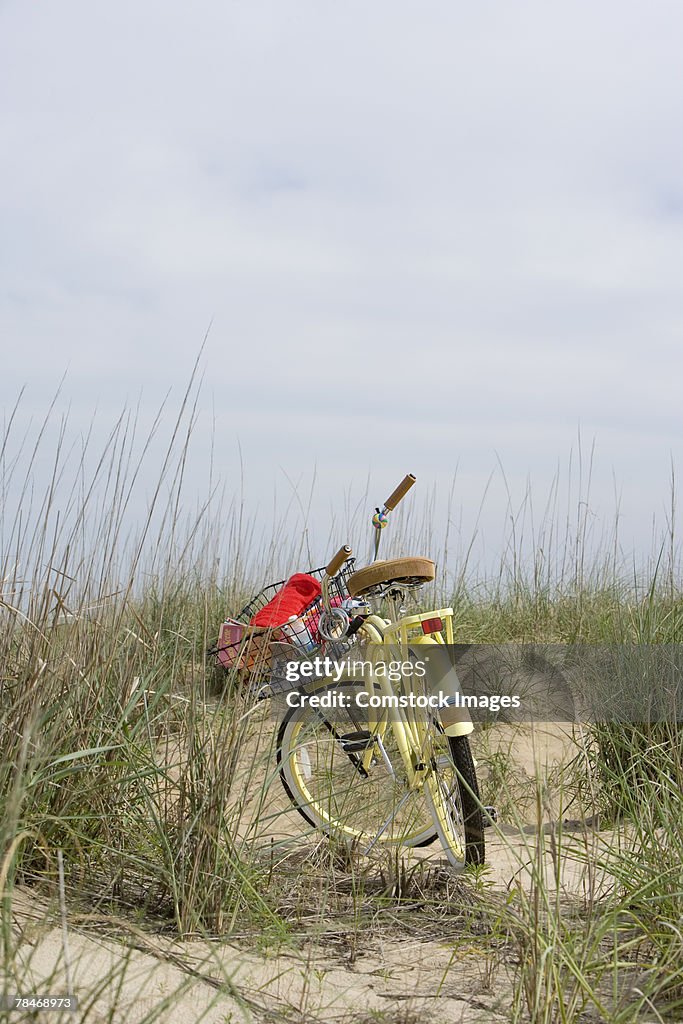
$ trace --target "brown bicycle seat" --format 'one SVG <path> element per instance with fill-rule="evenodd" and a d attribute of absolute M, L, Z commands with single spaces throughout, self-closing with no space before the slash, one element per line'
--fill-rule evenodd
<path fill-rule="evenodd" d="M 403 558 L 375 562 L 351 574 L 347 582 L 348 591 L 351 597 L 357 597 L 369 593 L 377 586 L 393 583 L 411 586 L 420 585 L 435 579 L 435 563 L 429 559 L 421 557 L 407 557 Z"/>

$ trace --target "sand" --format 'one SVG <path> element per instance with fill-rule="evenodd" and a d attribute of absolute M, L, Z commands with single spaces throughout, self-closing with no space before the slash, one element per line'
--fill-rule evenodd
<path fill-rule="evenodd" d="M 421 918 L 420 933 L 412 936 L 410 926 L 373 927 L 360 949 L 330 938 L 301 943 L 297 948 L 259 948 L 252 942 L 172 941 L 129 923 L 71 912 L 67 931 L 68 965 L 74 991 L 80 996 L 81 1006 L 76 1014 L 43 1013 L 25 1020 L 106 1022 L 132 1024 L 153 1019 L 171 1024 L 219 1024 L 276 1020 L 360 1022 L 466 1022 L 507 1018 L 512 986 L 504 970 L 493 977 L 476 939 L 461 943 L 440 939 L 440 921 Z M 488 883 L 494 896 L 503 897 L 513 886 L 529 886 L 533 871 L 545 871 L 551 887 L 559 882 L 564 896 L 580 899 L 595 893 L 602 881 L 586 875 L 578 860 L 563 857 L 558 876 L 554 874 L 553 837 L 562 824 L 549 798 L 540 830 L 532 812 L 524 820 L 504 821 L 487 835 Z M 12 909 L 17 966 L 21 973 L 22 992 L 65 994 L 67 957 L 57 911 L 29 889 L 14 891 Z M 487 738 L 487 750 L 505 750 L 532 792 L 536 776 L 551 780 L 576 752 L 566 727 L 547 725 L 512 729 Z M 438 871 L 451 872 L 436 845 L 414 853 Z M 606 839 L 573 821 L 565 827 L 576 831 L 577 848 Z M 21 1021 L 21 1014 L 12 1014 L 7 1020 Z"/>

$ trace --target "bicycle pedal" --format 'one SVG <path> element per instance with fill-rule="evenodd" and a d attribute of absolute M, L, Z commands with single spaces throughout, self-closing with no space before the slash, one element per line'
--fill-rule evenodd
<path fill-rule="evenodd" d="M 491 805 L 487 805 L 482 808 L 483 827 L 486 828 L 492 827 L 498 820 L 497 809 Z"/>
<path fill-rule="evenodd" d="M 341 735 L 340 739 L 344 752 L 348 753 L 353 752 L 364 752 L 374 741 L 373 735 L 367 731 L 360 731 Z"/>

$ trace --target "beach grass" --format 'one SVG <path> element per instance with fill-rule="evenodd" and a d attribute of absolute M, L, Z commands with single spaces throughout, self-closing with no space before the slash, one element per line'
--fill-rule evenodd
<path fill-rule="evenodd" d="M 32 892 L 65 935 L 59 977 L 69 965 L 67 930 L 94 927 L 120 944 L 120 961 L 106 976 L 112 1021 L 126 971 L 149 938 L 229 941 L 258 952 L 338 946 L 352 964 L 367 937 L 408 934 L 471 950 L 487 985 L 502 977 L 509 991 L 508 1019 L 551 1022 L 673 1020 L 683 1007 L 683 836 L 681 808 L 683 753 L 677 723 L 591 723 L 575 730 L 572 769 L 546 776 L 522 771 L 509 753 L 478 743 L 487 796 L 523 838 L 507 888 L 487 881 L 486 871 L 470 871 L 457 880 L 441 869 L 388 852 L 365 859 L 294 826 L 273 766 L 273 719 L 237 677 L 218 672 L 208 654 L 222 619 L 272 579 L 274 550 L 301 570 L 302 538 L 264 552 L 244 524 L 238 503 L 220 508 L 208 500 L 186 516 L 182 486 L 197 398 L 192 382 L 156 459 L 158 474 L 148 487 L 147 515 L 130 530 L 129 501 L 146 467 L 143 455 L 158 439 L 160 423 L 140 443 L 134 416 L 124 413 L 101 451 L 66 452 L 66 434 L 42 427 L 33 443 L 13 447 L 12 418 L 0 447 L 1 491 L 16 498 L 4 505 L 0 559 L 0 878 L 3 991 L 21 991 L 32 973 L 26 926 L 17 929 L 16 900 Z M 683 626 L 676 538 L 665 535 L 638 573 L 623 571 L 610 546 L 585 553 L 581 512 L 572 531 L 553 529 L 565 539 L 549 566 L 547 554 L 508 544 L 498 572 L 487 577 L 473 570 L 445 572 L 436 601 L 452 601 L 460 643 L 679 644 Z M 234 1013 L 275 1020 L 275 1011 L 217 965 L 201 968 L 216 992 L 234 1000 Z M 436 512 L 431 503 L 394 541 L 424 551 L 425 524 Z M 147 1011 L 150 1022 L 186 996 L 188 973 L 181 972 L 175 989 Z M 95 981 L 81 996 L 92 1020 L 102 1019 Z M 566 863 L 577 865 L 584 883 L 581 897 L 562 880 Z M 36 490 L 37 469 L 50 454 L 54 462 L 44 494 Z M 277 1010 L 283 1019 L 317 1019 L 311 1006 Z M 447 561 L 448 538 L 429 538 Z M 580 825 L 565 831 L 565 808 Z M 218 536 L 228 559 L 216 563 Z"/>

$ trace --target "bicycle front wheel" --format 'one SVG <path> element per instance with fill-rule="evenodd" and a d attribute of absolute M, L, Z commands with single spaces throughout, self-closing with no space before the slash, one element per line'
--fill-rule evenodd
<path fill-rule="evenodd" d="M 409 847 L 427 846 L 437 838 L 437 831 L 430 805 L 422 792 L 409 789 L 402 760 L 390 724 L 380 727 L 357 704 L 354 695 L 364 689 L 358 684 L 343 682 L 325 691 L 348 696 L 346 707 L 327 710 L 305 706 L 291 709 L 281 723 L 277 744 L 277 758 L 281 781 L 290 799 L 307 822 L 327 834 L 354 843 L 363 854 L 377 844 L 403 845 Z"/>

